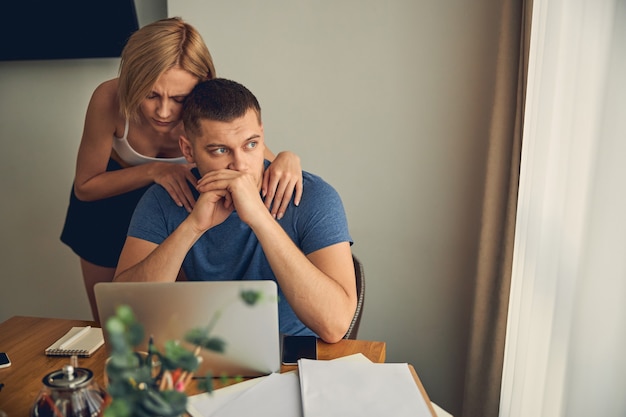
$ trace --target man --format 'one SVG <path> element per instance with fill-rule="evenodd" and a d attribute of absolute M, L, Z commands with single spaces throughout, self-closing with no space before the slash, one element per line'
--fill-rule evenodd
<path fill-rule="evenodd" d="M 261 195 L 262 175 L 268 164 L 263 158 L 264 136 L 260 107 L 254 95 L 242 85 L 226 79 L 215 79 L 199 83 L 186 99 L 183 109 L 185 132 L 179 142 L 183 154 L 188 162 L 196 164 L 199 180 L 196 185 L 199 195 L 191 213 L 176 205 L 160 185 L 152 186 L 137 206 L 117 268 L 115 281 L 175 281 L 180 272 L 189 280 L 274 279 L 279 287 L 279 312 L 280 332 L 286 334 L 313 334 L 330 343 L 339 341 L 346 333 L 356 308 L 356 285 L 346 218 L 340 198 L 334 189 L 318 177 L 304 172 L 304 193 L 298 208 L 291 203 L 281 219 L 275 219 L 265 206 Z"/>

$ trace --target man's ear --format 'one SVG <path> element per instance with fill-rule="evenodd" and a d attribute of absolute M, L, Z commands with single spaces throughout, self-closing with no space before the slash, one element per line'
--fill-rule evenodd
<path fill-rule="evenodd" d="M 195 160 L 193 154 L 193 148 L 191 142 L 188 138 L 183 135 L 180 135 L 179 140 L 179 146 L 183 155 L 189 163 L 195 163 Z"/>

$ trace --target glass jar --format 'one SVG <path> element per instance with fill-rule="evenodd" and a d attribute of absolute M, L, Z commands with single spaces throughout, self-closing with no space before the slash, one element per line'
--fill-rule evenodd
<path fill-rule="evenodd" d="M 91 370 L 67 365 L 61 369 L 50 373 L 42 379 L 43 387 L 39 393 L 32 409 L 31 417 L 95 417 L 101 415 L 107 394 L 95 381 Z"/>

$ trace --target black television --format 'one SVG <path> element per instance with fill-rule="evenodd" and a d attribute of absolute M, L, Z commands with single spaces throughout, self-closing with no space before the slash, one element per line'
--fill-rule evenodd
<path fill-rule="evenodd" d="M 134 0 L 8 0 L 1 6 L 3 21 L 0 27 L 0 60 L 5 61 L 119 57 L 128 37 L 139 28 Z"/>

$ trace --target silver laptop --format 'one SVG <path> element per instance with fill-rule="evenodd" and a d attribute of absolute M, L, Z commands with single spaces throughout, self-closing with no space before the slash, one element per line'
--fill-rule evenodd
<path fill-rule="evenodd" d="M 241 281 L 218 281 L 159 283 L 131 283 L 109 282 L 95 284 L 95 294 L 99 316 L 103 329 L 108 318 L 114 314 L 117 306 L 125 304 L 131 307 L 139 323 L 143 325 L 146 337 L 137 350 L 147 351 L 148 339 L 152 335 L 156 346 L 162 351 L 166 340 L 176 340 L 193 350 L 193 346 L 184 342 L 184 335 L 193 328 L 206 327 L 217 312 L 221 310 L 211 334 L 226 342 L 223 354 L 201 349 L 202 362 L 196 374 L 203 375 L 209 371 L 216 375 L 252 377 L 280 371 L 280 350 L 277 290 L 276 282 L 267 280 L 245 280 Z M 262 295 L 261 300 L 252 306 L 245 303 L 240 296 L 241 291 L 259 291 Z M 105 346 L 108 345 L 108 335 L 105 330 Z"/>

